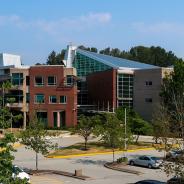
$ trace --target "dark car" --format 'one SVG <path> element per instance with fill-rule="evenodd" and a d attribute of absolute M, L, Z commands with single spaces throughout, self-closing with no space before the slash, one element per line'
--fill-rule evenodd
<path fill-rule="evenodd" d="M 170 150 L 166 155 L 166 159 L 173 159 L 173 160 L 179 157 L 183 157 L 184 155 L 184 150 L 181 150 L 177 149 L 175 150 Z"/>
<path fill-rule="evenodd" d="M 141 180 L 143 181 L 139 181 L 134 184 L 165 184 L 167 183 L 155 180 Z"/>
<path fill-rule="evenodd" d="M 167 181 L 167 184 L 184 184 L 184 179 L 179 177 L 176 177 L 176 176 L 172 178 Z"/>

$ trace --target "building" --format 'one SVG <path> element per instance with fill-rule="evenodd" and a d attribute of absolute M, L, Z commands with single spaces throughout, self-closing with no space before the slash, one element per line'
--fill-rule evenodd
<path fill-rule="evenodd" d="M 23 118 L 17 122 L 12 126 L 16 127 L 20 127 L 25 128 L 28 121 L 29 116 L 28 113 L 29 109 L 28 105 L 29 91 L 29 83 L 28 79 L 29 75 L 29 67 L 27 66 L 21 65 L 21 57 L 16 55 L 8 54 L 3 54 L 0 54 L 0 83 L 1 83 L 7 80 L 10 80 L 12 84 L 12 88 L 8 90 L 10 91 L 5 95 L 5 99 L 6 97 L 10 98 L 14 98 L 14 102 L 10 104 L 7 104 L 11 110 L 14 114 L 18 113 L 19 114 L 21 113 Z M 1 89 L 0 91 L 1 95 L 3 92 Z"/>
<path fill-rule="evenodd" d="M 160 101 L 159 97 L 159 93 L 161 89 L 161 85 L 165 70 L 166 71 L 170 71 L 170 69 L 162 68 L 155 66 L 125 59 L 110 56 L 82 50 L 72 46 L 68 46 L 68 52 L 66 52 L 65 63 L 67 67 L 67 65 L 75 67 L 77 71 L 77 75 L 80 79 L 78 83 L 78 106 L 79 112 L 82 111 L 82 112 L 90 110 L 103 111 L 114 111 L 117 107 L 126 106 L 135 109 L 143 118 L 147 120 L 151 120 L 154 107 Z M 152 78 L 152 90 L 148 91 L 148 86 L 145 85 L 147 80 L 148 84 Z M 153 102 L 148 102 L 151 98 L 148 94 L 152 97 Z"/>
<path fill-rule="evenodd" d="M 31 66 L 29 71 L 30 79 L 30 94 L 29 113 L 31 118 L 36 114 L 38 118 L 42 119 L 47 127 L 71 127 L 76 125 L 77 121 L 77 94 L 76 77 L 76 72 L 74 68 L 66 68 L 60 65 L 39 65 L 35 66 Z"/>
<path fill-rule="evenodd" d="M 160 103 L 160 92 L 163 80 L 164 77 L 168 74 L 173 71 L 173 68 L 153 68 L 155 69 L 137 70 L 134 73 L 134 97 L 133 95 L 134 102 L 133 107 L 135 111 L 139 113 L 142 117 L 147 120 L 151 120 L 154 112 Z"/>
<path fill-rule="evenodd" d="M 9 89 L 7 94 L 5 94 L 5 98 L 7 97 L 11 98 L 12 97 L 15 99 L 13 103 L 7 105 L 13 113 L 22 114 L 23 119 L 13 123 L 13 127 L 17 127 L 26 128 L 27 123 L 32 119 L 35 114 L 37 117 L 42 119 L 46 126 L 51 127 L 58 127 L 58 128 L 67 126 L 67 127 L 76 125 L 77 121 L 77 95 L 76 76 L 76 70 L 73 68 L 66 68 L 60 65 L 59 66 L 53 65 L 48 66 L 46 65 L 40 65 L 28 67 L 21 64 L 21 60 L 20 56 L 13 55 L 9 54 L 0 54 L 0 84 L 7 80 L 11 81 L 12 85 L 11 89 Z M 1 88 L 0 93 L 3 94 L 3 90 Z"/>

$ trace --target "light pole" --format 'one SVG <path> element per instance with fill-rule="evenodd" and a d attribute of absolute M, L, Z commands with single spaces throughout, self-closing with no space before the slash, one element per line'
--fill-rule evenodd
<path fill-rule="evenodd" d="M 127 141 L 126 143 L 127 137 L 126 139 L 127 135 L 126 137 L 127 132 L 126 127 L 127 129 L 127 122 L 126 113 L 126 109 L 125 107 L 124 116 L 125 128 L 124 129 L 125 137 L 124 146 L 124 150 L 127 150 Z"/>

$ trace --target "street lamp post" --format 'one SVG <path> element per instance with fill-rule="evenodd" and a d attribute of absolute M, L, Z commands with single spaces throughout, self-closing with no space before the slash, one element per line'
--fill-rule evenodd
<path fill-rule="evenodd" d="M 125 113 L 124 116 L 125 127 L 124 131 L 125 135 L 124 148 L 124 150 L 127 150 L 127 144 L 126 139 L 127 141 L 127 134 L 126 136 L 127 132 L 127 129 L 126 131 L 127 127 L 127 123 L 126 112 L 126 107 L 124 113 Z"/>

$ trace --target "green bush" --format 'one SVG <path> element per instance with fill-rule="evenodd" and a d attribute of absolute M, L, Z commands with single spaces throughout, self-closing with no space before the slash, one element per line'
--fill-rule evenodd
<path fill-rule="evenodd" d="M 128 158 L 126 157 L 121 157 L 117 159 L 117 163 L 127 163 L 128 162 Z"/>

